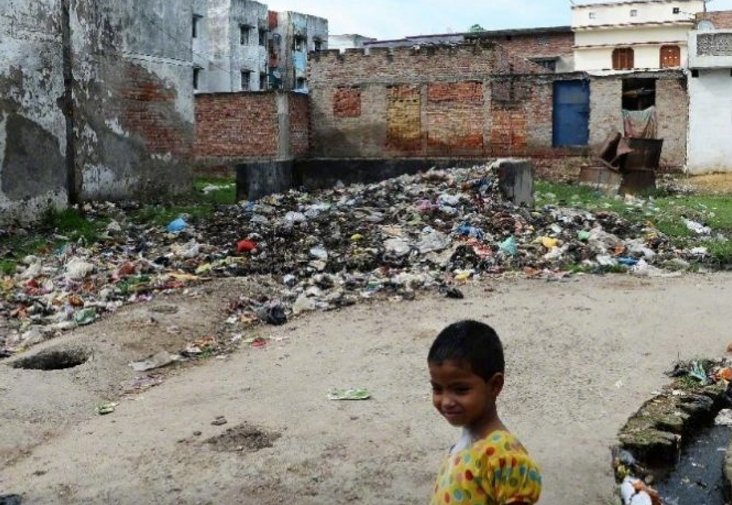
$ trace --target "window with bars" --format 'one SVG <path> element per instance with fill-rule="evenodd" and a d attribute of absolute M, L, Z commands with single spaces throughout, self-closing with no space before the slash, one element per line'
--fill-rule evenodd
<path fill-rule="evenodd" d="M 634 50 L 631 48 L 616 48 L 612 54 L 612 68 L 615 70 L 628 70 L 634 68 Z"/>

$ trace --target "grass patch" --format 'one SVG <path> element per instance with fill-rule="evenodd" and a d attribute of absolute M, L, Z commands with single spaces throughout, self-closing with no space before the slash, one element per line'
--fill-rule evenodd
<path fill-rule="evenodd" d="M 0 275 L 11 275 L 15 272 L 17 264 L 15 261 L 5 260 L 0 260 Z"/>
<path fill-rule="evenodd" d="M 199 178 L 194 181 L 194 191 L 203 201 L 207 201 L 216 204 L 236 204 L 236 183 L 234 179 L 210 178 Z"/>

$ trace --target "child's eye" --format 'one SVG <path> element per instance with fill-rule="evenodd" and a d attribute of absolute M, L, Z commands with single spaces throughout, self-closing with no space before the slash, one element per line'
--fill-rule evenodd
<path fill-rule="evenodd" d="M 458 387 L 453 389 L 456 394 L 462 395 L 467 393 L 471 390 L 470 389 L 469 387 Z"/>

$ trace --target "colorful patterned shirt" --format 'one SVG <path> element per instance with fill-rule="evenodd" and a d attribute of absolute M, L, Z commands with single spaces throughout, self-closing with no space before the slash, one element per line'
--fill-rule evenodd
<path fill-rule="evenodd" d="M 438 475 L 431 504 L 436 505 L 454 504 L 471 505 L 492 505 L 533 504 L 538 501 L 541 491 L 541 477 L 538 465 L 532 460 L 523 446 L 512 434 L 506 431 L 496 431 L 462 449 L 457 447 L 444 463 Z"/>

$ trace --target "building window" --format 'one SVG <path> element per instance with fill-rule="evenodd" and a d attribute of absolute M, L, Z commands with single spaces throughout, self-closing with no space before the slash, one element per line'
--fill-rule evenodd
<path fill-rule="evenodd" d="M 314 42 L 314 51 L 316 52 L 320 52 L 322 49 L 322 40 L 318 38 L 315 38 L 313 42 Z"/>
<path fill-rule="evenodd" d="M 305 50 L 307 38 L 301 35 L 297 35 L 294 37 L 293 46 L 293 50 L 296 51 L 301 52 Z"/>
<path fill-rule="evenodd" d="M 251 76 L 252 72 L 249 70 L 244 70 L 242 71 L 241 72 L 241 90 L 244 91 L 249 91 L 251 88 Z"/>
<path fill-rule="evenodd" d="M 529 60 L 538 65 L 551 72 L 556 72 L 557 58 L 530 58 Z"/>
<path fill-rule="evenodd" d="M 300 90 L 306 90 L 306 79 L 301 77 L 296 79 L 295 88 L 295 89 Z"/>
<path fill-rule="evenodd" d="M 259 80 L 259 89 L 264 92 L 267 88 L 268 77 L 267 73 L 260 73 Z"/>
<path fill-rule="evenodd" d="M 630 14 L 631 17 L 637 17 L 638 15 L 638 10 L 636 9 L 631 9 Z"/>
<path fill-rule="evenodd" d="M 200 82 L 201 70 L 203 70 L 199 67 L 194 67 L 193 70 L 193 87 L 194 91 L 195 91 L 199 90 L 200 86 Z"/>
<path fill-rule="evenodd" d="M 593 11 L 592 11 L 590 12 L 589 13 L 589 19 L 596 19 L 597 15 L 597 13 Z"/>
<path fill-rule="evenodd" d="M 656 79 L 641 79 L 633 78 L 631 79 L 624 79 L 622 85 L 622 106 L 624 110 L 643 110 L 656 105 Z"/>
<path fill-rule="evenodd" d="M 661 47 L 660 52 L 660 68 L 676 68 L 681 66 L 681 54 L 680 47 L 675 45 L 666 45 Z"/>
<path fill-rule="evenodd" d="M 249 25 L 240 25 L 240 45 L 249 45 L 250 43 L 250 35 L 252 27 Z"/>
<path fill-rule="evenodd" d="M 628 70 L 634 68 L 634 50 L 631 48 L 618 48 L 613 51 L 612 56 L 612 68 L 615 70 Z"/>
<path fill-rule="evenodd" d="M 202 17 L 203 16 L 197 15 L 193 15 L 192 20 L 192 38 L 198 38 L 200 29 L 200 24 Z"/>
<path fill-rule="evenodd" d="M 266 45 L 267 38 L 268 34 L 268 31 L 264 29 L 259 29 L 258 32 L 258 42 L 259 46 L 265 47 Z"/>

